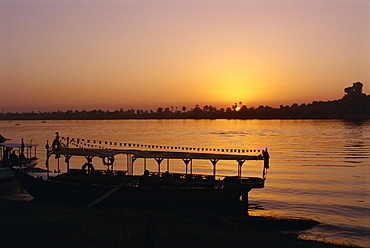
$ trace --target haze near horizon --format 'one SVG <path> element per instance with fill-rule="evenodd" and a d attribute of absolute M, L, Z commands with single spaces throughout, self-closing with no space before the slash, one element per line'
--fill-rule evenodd
<path fill-rule="evenodd" d="M 358 81 L 364 84 L 364 92 L 369 93 L 370 73 L 368 69 L 370 65 L 370 2 L 363 0 L 346 1 L 342 0 L 307 1 L 271 0 L 262 1 L 250 0 L 220 1 L 170 0 L 152 1 L 148 0 L 102 1 L 94 2 L 86 0 L 70 1 L 0 0 L 0 107 L 8 112 L 98 109 L 108 110 L 125 109 L 150 109 L 173 106 L 179 107 L 211 104 L 216 107 L 225 107 L 240 101 L 249 107 L 263 105 L 273 106 L 287 105 L 339 99 L 344 95 L 343 89 Z"/>

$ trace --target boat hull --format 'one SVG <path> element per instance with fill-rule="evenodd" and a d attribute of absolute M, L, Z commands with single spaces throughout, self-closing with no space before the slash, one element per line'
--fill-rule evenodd
<path fill-rule="evenodd" d="M 227 203 L 234 204 L 240 201 L 240 196 L 250 191 L 249 187 L 224 189 L 206 188 L 170 188 L 162 187 L 158 188 L 152 187 L 140 187 L 124 186 L 108 197 L 103 202 L 103 204 L 125 204 L 149 202 L 168 203 L 193 204 L 200 205 L 216 203 Z M 27 192 L 37 200 L 52 202 L 57 202 L 83 204 L 89 204 L 113 189 L 116 186 L 110 186 L 86 184 L 68 183 L 53 181 L 46 181 L 41 179 L 37 179 L 23 172 L 13 169 L 13 172 Z"/>
<path fill-rule="evenodd" d="M 7 181 L 5 180 L 15 179 L 14 175 L 10 168 L 11 167 L 3 167 L 1 168 L 0 169 L 0 182 Z"/>
<path fill-rule="evenodd" d="M 13 173 L 9 167 L 3 167 L 1 168 L 0 169 L 0 196 L 8 195 L 8 194 L 12 193 L 17 186 L 19 186 L 19 183 Z"/>

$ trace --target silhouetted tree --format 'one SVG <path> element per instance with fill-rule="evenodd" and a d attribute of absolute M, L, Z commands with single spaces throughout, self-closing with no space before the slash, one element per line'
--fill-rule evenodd
<path fill-rule="evenodd" d="M 285 106 L 281 105 L 278 109 L 262 105 L 257 108 L 252 107 L 248 108 L 240 102 L 234 104 L 230 107 L 217 109 L 211 105 L 206 105 L 201 108 L 197 104 L 194 109 L 189 110 L 184 106 L 178 111 L 174 112 L 174 107 L 171 106 L 164 109 L 160 107 L 155 111 L 152 110 L 148 111 L 130 109 L 126 110 L 121 109 L 112 112 L 99 109 L 90 111 L 68 110 L 64 112 L 60 110 L 49 112 L 39 112 L 8 113 L 0 112 L 0 120 L 33 120 L 64 119 L 68 120 L 75 119 L 103 119 L 148 118 L 240 118 L 244 119 L 257 118 L 279 118 L 283 119 L 300 118 L 310 118 L 314 119 L 319 118 L 363 118 L 370 119 L 370 95 L 367 95 L 362 92 L 363 84 L 356 81 L 353 85 L 344 89 L 344 96 L 340 99 L 332 101 L 313 101 L 312 103 L 299 105 L 295 103 L 290 106 Z M 235 110 L 240 107 L 239 111 Z"/>
<path fill-rule="evenodd" d="M 237 105 L 237 103 L 233 103 L 235 104 L 231 106 L 233 107 L 231 107 L 232 111 L 236 111 Z"/>
<path fill-rule="evenodd" d="M 198 106 L 200 105 L 196 105 L 194 109 L 193 110 L 194 114 L 198 114 L 202 113 L 202 109 Z"/>
<path fill-rule="evenodd" d="M 370 97 L 362 93 L 362 89 L 363 85 L 360 81 L 355 83 L 354 82 L 352 87 L 348 87 L 344 89 L 345 94 L 343 98 L 343 103 L 347 113 L 356 115 L 363 114 L 370 114 Z"/>
<path fill-rule="evenodd" d="M 246 105 L 242 105 L 241 109 L 240 110 L 241 113 L 243 113 L 247 111 L 248 109 Z"/>
<path fill-rule="evenodd" d="M 158 110 L 155 112 L 159 114 L 163 113 L 163 109 L 164 108 L 160 107 L 156 109 Z"/>
<path fill-rule="evenodd" d="M 354 96 L 358 95 L 357 96 L 362 94 L 362 90 L 363 84 L 360 82 L 356 82 L 355 84 L 354 82 L 352 87 L 348 87 L 344 89 L 345 92 L 347 96 Z"/>

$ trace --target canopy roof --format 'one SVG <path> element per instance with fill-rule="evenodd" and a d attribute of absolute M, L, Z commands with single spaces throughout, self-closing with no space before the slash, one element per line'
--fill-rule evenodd
<path fill-rule="evenodd" d="M 22 146 L 22 144 L 20 143 L 0 143 L 0 146 L 8 148 L 21 148 Z M 34 147 L 38 145 L 39 144 L 28 144 L 24 143 L 23 146 L 26 147 Z"/>
<path fill-rule="evenodd" d="M 53 151 L 54 154 L 64 155 L 71 156 L 81 156 L 102 157 L 106 157 L 115 156 L 119 154 L 130 154 L 137 158 L 161 158 L 184 159 L 210 159 L 233 160 L 264 160 L 263 155 L 257 155 L 253 156 L 249 155 L 231 154 L 207 153 L 201 153 L 191 152 L 193 153 L 185 152 L 173 152 L 151 151 L 131 149 L 95 149 L 73 148 L 62 149 Z"/>

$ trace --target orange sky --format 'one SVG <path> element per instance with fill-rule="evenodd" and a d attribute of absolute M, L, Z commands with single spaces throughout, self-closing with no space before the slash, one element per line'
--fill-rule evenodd
<path fill-rule="evenodd" d="M 184 106 L 191 108 L 197 104 L 227 107 L 236 102 L 242 102 L 249 107 L 263 105 L 275 106 L 308 103 L 317 100 L 332 100 L 342 98 L 344 88 L 357 81 L 363 82 L 365 93 L 369 94 L 370 69 L 370 0 L 309 0 L 237 0 L 233 1 L 209 0 L 128 0 L 98 1 L 80 0 L 74 1 L 0 0 L 0 106 L 6 112 L 99 109 L 107 110 L 126 109 L 153 109 L 172 106 L 180 108 Z"/>

